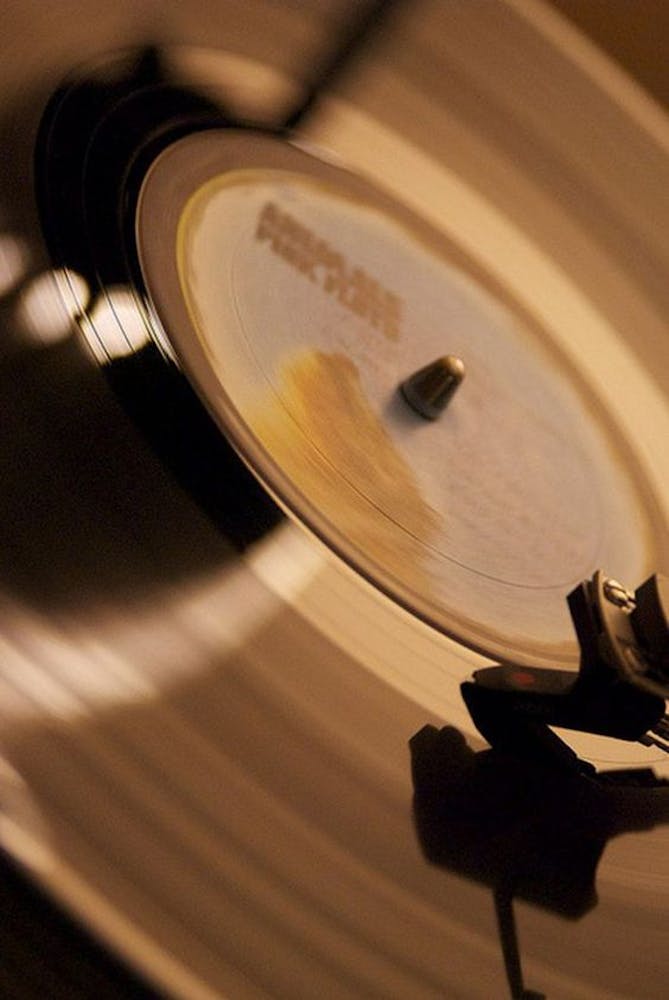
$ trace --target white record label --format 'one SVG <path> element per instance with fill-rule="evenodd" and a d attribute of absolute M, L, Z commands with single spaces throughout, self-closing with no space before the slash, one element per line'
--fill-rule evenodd
<path fill-rule="evenodd" d="M 507 659 L 552 662 L 573 657 L 573 642 L 563 596 L 598 567 L 636 581 L 647 567 L 651 518 L 602 408 L 543 329 L 508 298 L 501 295 L 440 235 L 364 180 L 283 141 L 256 134 L 222 133 L 191 137 L 164 154 L 147 181 L 140 210 L 139 237 L 148 289 L 179 357 L 214 416 L 279 502 L 365 578 L 424 620 L 485 653 Z M 444 414 L 428 423 L 409 408 L 397 387 L 415 371 L 446 353 L 462 357 L 468 374 Z M 173 198 L 166 225 L 160 206 L 167 190 Z"/>

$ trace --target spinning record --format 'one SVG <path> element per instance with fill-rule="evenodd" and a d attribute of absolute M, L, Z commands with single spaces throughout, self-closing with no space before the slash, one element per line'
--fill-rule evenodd
<path fill-rule="evenodd" d="M 161 995 L 190 998 L 533 996 L 525 984 L 551 998 L 663 997 L 668 969 L 660 916 L 667 904 L 669 772 L 661 747 L 583 734 L 563 734 L 579 758 L 485 749 L 459 689 L 480 668 L 501 662 L 531 684 L 534 667 L 578 671 L 580 651 L 565 597 L 601 569 L 612 603 L 654 573 L 669 572 L 669 426 L 667 120 L 661 108 L 549 7 L 539 2 L 246 4 L 193 2 L 165 10 L 121 3 L 16 11 L 4 45 L 2 131 L 7 167 L 0 191 L 1 392 L 0 477 L 0 837 L 5 850 L 68 912 Z"/>

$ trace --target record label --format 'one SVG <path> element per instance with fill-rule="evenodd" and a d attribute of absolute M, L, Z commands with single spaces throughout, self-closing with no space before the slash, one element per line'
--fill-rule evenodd
<path fill-rule="evenodd" d="M 310 152 L 261 134 L 210 134 L 184 140 L 160 159 L 146 182 L 139 212 L 138 236 L 148 288 L 177 353 L 223 429 L 278 501 L 365 578 L 425 621 L 491 656 L 549 662 L 573 655 L 571 630 L 555 600 L 598 565 L 625 562 L 633 579 L 643 570 L 648 540 L 647 514 L 600 414 L 546 334 L 536 329 L 459 265 L 446 239 L 368 182 Z M 416 370 L 445 354 L 462 358 L 468 374 L 440 419 L 429 423 L 409 408 L 397 387 Z M 622 523 L 638 526 L 622 538 L 616 526 Z M 168 191 L 174 207 L 165 215 L 162 200 Z"/>

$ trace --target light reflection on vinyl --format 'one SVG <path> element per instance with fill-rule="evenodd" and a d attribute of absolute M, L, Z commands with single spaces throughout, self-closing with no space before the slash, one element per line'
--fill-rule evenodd
<path fill-rule="evenodd" d="M 72 270 L 58 309 L 49 308 L 41 282 L 49 267 L 33 219 L 26 178 L 38 112 L 25 122 L 10 99 L 40 90 L 39 108 L 78 55 L 79 64 L 153 33 L 157 43 L 174 43 L 169 64 L 219 97 L 233 79 L 230 104 L 270 119 L 272 106 L 291 106 L 302 53 L 324 43 L 349 4 L 276 5 L 194 2 L 156 17 L 122 1 L 84 19 L 63 3 L 49 20 L 29 5 L 13 29 L 27 54 L 23 63 L 10 52 L 0 71 L 7 97 L 2 133 L 14 137 L 16 157 L 2 191 L 4 232 L 15 234 L 0 256 L 4 324 L 0 474 L 0 709 L 3 763 L 0 779 L 0 835 L 6 848 L 114 950 L 169 995 L 184 997 L 484 998 L 507 990 L 491 894 L 484 884 L 424 863 L 414 831 L 408 739 L 426 723 L 455 726 L 480 750 L 458 684 L 486 660 L 395 604 L 289 518 L 240 554 L 209 521 L 144 441 L 92 360 L 129 364 L 159 315 L 164 354 L 178 356 L 164 315 L 122 283 L 95 288 Z M 667 570 L 669 353 L 665 343 L 669 242 L 665 203 L 668 126 L 661 112 L 542 5 L 476 2 L 397 9 L 389 29 L 360 60 L 340 97 L 329 99 L 305 125 L 303 137 L 366 175 L 455 242 L 500 293 L 539 321 L 589 386 L 617 437 L 634 483 L 642 482 L 652 534 L 649 545 L 625 498 L 611 495 L 611 572 Z M 611 840 L 598 869 L 598 906 L 573 922 L 524 902 L 516 907 L 525 982 L 552 998 L 663 998 L 668 970 L 660 914 L 667 902 L 669 831 L 658 826 Z M 574 737 L 578 752 L 604 766 L 664 767 L 648 749 Z"/>
<path fill-rule="evenodd" d="M 26 247 L 10 233 L 1 233 L 0 238 L 0 295 L 5 295 L 12 291 L 16 284 L 24 276 L 26 265 Z"/>
<path fill-rule="evenodd" d="M 76 318 L 82 314 L 88 305 L 90 294 L 86 281 L 79 275 L 66 269 L 43 272 L 31 280 L 22 291 L 17 316 L 18 323 L 28 339 L 37 344 L 56 343 L 73 332 Z"/>

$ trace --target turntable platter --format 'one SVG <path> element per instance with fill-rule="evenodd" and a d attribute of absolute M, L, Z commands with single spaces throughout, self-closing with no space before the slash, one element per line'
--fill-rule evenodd
<path fill-rule="evenodd" d="M 124 412 L 83 341 L 104 338 L 102 314 L 123 330 L 138 319 L 120 288 L 87 287 L 67 274 L 78 304 L 31 295 L 49 268 L 29 180 L 36 125 L 47 98 L 75 61 L 85 64 L 118 47 L 154 41 L 177 78 L 233 105 L 240 116 L 271 121 L 273 108 L 291 106 L 306 53 L 319 49 L 353 4 L 192 3 L 166 9 L 120 2 L 109 6 L 60 4 L 50 12 L 24 4 L 2 37 L 18 39 L 2 62 L 4 135 L 13 154 L 0 193 L 3 228 L 2 431 L 0 435 L 0 705 L 2 748 L 0 837 L 5 848 L 93 932 L 167 995 L 182 997 L 491 997 L 507 990 L 493 908 L 485 886 L 424 863 L 412 825 L 408 739 L 426 723 L 455 725 L 478 748 L 458 687 L 488 653 L 533 663 L 575 662 L 562 599 L 573 578 L 596 563 L 634 583 L 648 571 L 666 570 L 669 466 L 668 221 L 666 217 L 667 121 L 660 110 L 543 4 L 511 1 L 401 7 L 349 76 L 304 124 L 295 147 L 278 144 L 302 177 L 327 154 L 328 183 L 315 194 L 301 179 L 290 193 L 316 226 L 394 294 L 399 283 L 412 317 L 415 282 L 430 285 L 430 317 L 460 300 L 461 327 L 478 337 L 464 382 L 441 420 L 429 425 L 402 410 L 394 389 L 430 356 L 443 328 L 416 322 L 414 338 L 371 340 L 373 327 L 321 324 L 315 342 L 322 357 L 342 353 L 359 374 L 344 387 L 367 441 L 393 445 L 393 474 L 407 484 L 408 509 L 391 518 L 382 484 L 362 485 L 360 534 L 347 549 L 335 514 L 354 464 L 314 422 L 338 417 L 338 398 L 314 398 L 313 366 L 289 365 L 309 347 L 283 312 L 271 338 L 261 281 L 245 303 L 244 327 L 227 322 L 220 340 L 210 339 L 213 287 L 183 285 L 167 238 L 162 244 L 173 273 L 156 266 L 160 241 L 204 180 L 190 139 L 168 151 L 145 188 L 143 211 L 162 197 L 161 163 L 187 197 L 143 226 L 145 278 L 168 341 L 208 407 L 291 517 L 240 555 L 179 486 Z M 613 840 L 599 865 L 597 907 L 574 923 L 524 903 L 516 908 L 526 981 L 552 998 L 664 997 L 668 970 L 660 920 L 667 898 L 667 826 Z M 436 481 L 421 448 L 408 447 L 409 431 L 439 436 L 476 415 L 469 386 L 488 413 L 485 430 L 503 442 L 526 434 L 537 457 L 517 471 L 532 498 L 528 551 L 485 541 L 502 566 L 506 604 L 483 580 L 489 561 L 473 534 L 458 536 L 464 558 L 440 560 L 450 575 L 435 599 L 418 580 L 436 510 L 439 536 L 458 498 Z M 506 530 L 516 518 L 500 501 L 496 479 L 508 474 L 502 453 L 471 469 L 449 438 L 444 446 L 460 477 L 470 476 Z M 581 750 L 598 764 L 657 765 L 651 750 L 600 741 Z M 304 277 L 250 236 L 252 256 L 290 290 Z M 234 168 L 276 170 L 275 153 L 255 146 Z M 414 544 L 417 516 L 420 555 L 399 568 L 377 552 Z M 351 171 L 365 188 L 365 211 L 353 212 L 343 176 Z M 497 426 L 493 393 L 521 372 L 525 393 L 507 393 Z M 189 293 L 205 316 L 202 325 L 173 322 Z M 322 475 L 332 467 L 340 485 L 323 522 Z M 362 537 L 388 521 L 394 534 L 370 556 Z M 276 179 L 265 172 L 251 199 L 256 220 Z M 187 261 L 200 269 L 198 240 L 212 237 L 192 224 Z M 254 283 L 255 268 L 236 263 L 236 288 Z M 235 255 L 216 231 L 218 265 Z M 445 352 L 465 353 L 450 323 Z M 286 413 L 299 429 L 297 454 L 285 429 Z M 539 437 L 522 418 L 542 409 Z M 409 226 L 411 250 L 395 241 L 397 227 Z M 317 452 L 313 478 L 304 475 L 304 457 Z M 186 149 L 189 169 L 166 169 Z M 413 356 L 412 345 L 424 336 L 427 358 Z M 504 350 L 485 341 L 504 329 Z M 565 490 L 570 503 L 553 507 L 556 490 Z M 232 381 L 218 369 L 235 357 Z M 563 541 L 551 544 L 555 517 Z M 221 355 L 204 368 L 205 349 Z"/>

